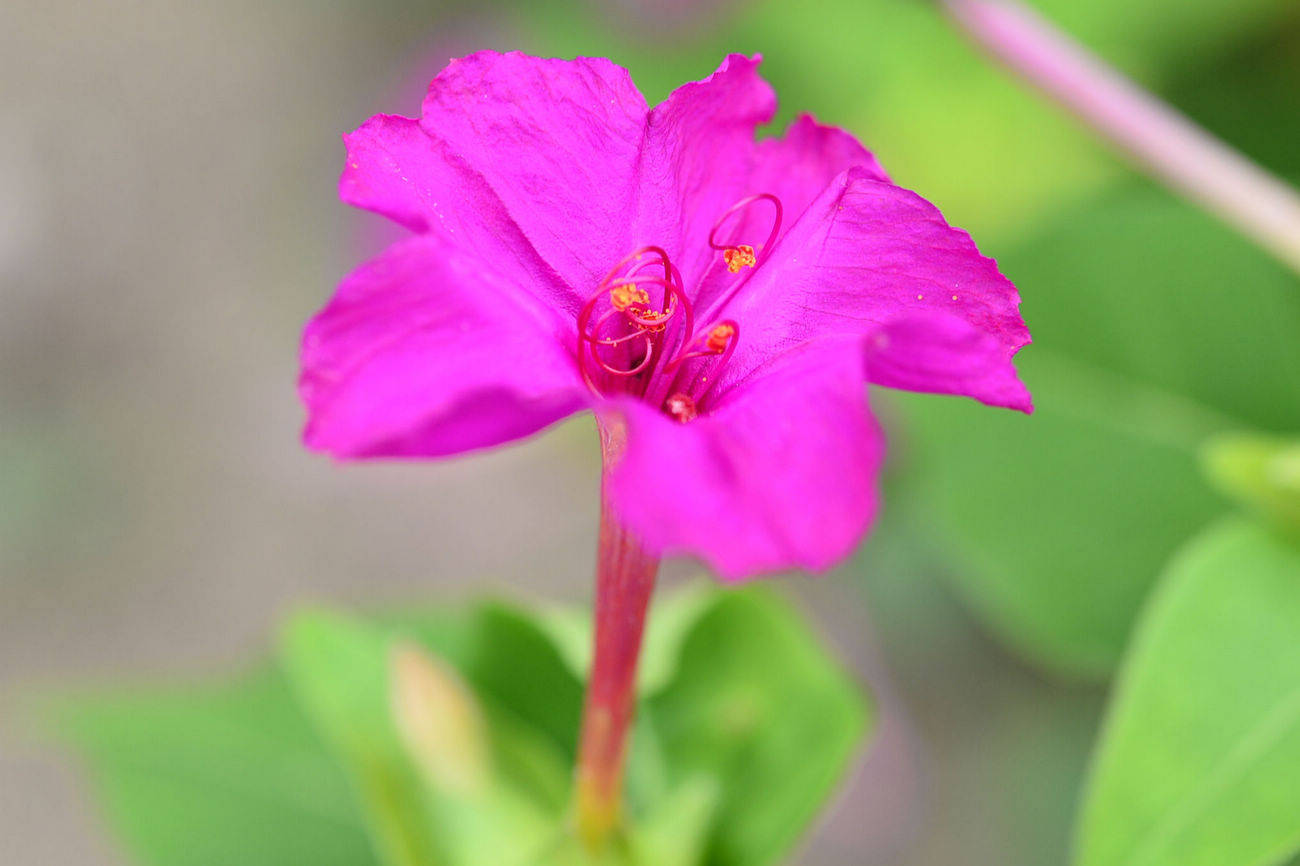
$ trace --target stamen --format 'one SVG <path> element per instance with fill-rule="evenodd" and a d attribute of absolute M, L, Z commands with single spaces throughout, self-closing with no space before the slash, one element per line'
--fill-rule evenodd
<path fill-rule="evenodd" d="M 615 310 L 622 312 L 634 305 L 644 307 L 649 304 L 649 293 L 635 284 L 627 283 L 620 283 L 610 289 L 610 301 Z"/>
<path fill-rule="evenodd" d="M 685 423 L 695 419 L 698 415 L 698 410 L 695 401 L 688 395 L 681 393 L 677 393 L 668 398 L 665 404 L 665 409 L 669 415 L 681 423 Z"/>
<path fill-rule="evenodd" d="M 725 264 L 731 273 L 738 273 L 742 267 L 755 267 L 758 259 L 754 246 L 736 243 L 720 244 L 717 240 L 717 234 L 724 224 L 734 215 L 742 212 L 753 203 L 760 201 L 769 201 L 774 207 L 773 224 L 765 243 L 759 248 L 765 255 L 769 253 L 780 230 L 783 216 L 783 209 L 780 201 L 776 196 L 769 193 L 762 193 L 745 198 L 733 205 L 718 218 L 709 234 L 708 243 L 711 248 L 722 252 Z"/>
<path fill-rule="evenodd" d="M 705 347 L 712 353 L 719 354 L 725 352 L 730 340 L 737 334 L 737 327 L 732 323 L 728 321 L 715 325 L 708 333 L 704 342 Z"/>
<path fill-rule="evenodd" d="M 687 343 L 693 333 L 693 310 L 682 286 L 680 274 L 661 247 L 647 246 L 634 251 L 621 259 L 608 273 L 579 311 L 577 323 L 578 339 L 577 351 L 579 367 L 585 382 L 597 394 L 602 393 L 601 373 L 626 381 L 650 372 L 639 384 L 618 386 L 619 390 L 644 390 L 646 383 L 654 378 L 653 370 L 669 347 L 665 345 L 668 323 L 681 313 L 680 340 Z M 653 300 L 646 286 L 657 285 L 664 291 L 661 309 L 652 309 Z M 663 267 L 663 277 L 642 273 L 647 267 Z M 606 300 L 610 306 L 597 316 L 597 308 Z M 633 342 L 642 340 L 639 353 Z"/>
<path fill-rule="evenodd" d="M 695 358 L 723 355 L 729 357 L 739 330 L 736 322 L 732 320 L 725 320 L 716 324 L 691 344 L 684 346 L 682 350 L 665 368 L 664 373 L 672 373 L 685 361 Z"/>
<path fill-rule="evenodd" d="M 742 267 L 751 267 L 755 265 L 757 260 L 753 247 L 741 244 L 735 247 L 731 247 L 724 250 L 724 261 L 730 273 L 738 273 Z"/>
<path fill-rule="evenodd" d="M 651 332 L 662 332 L 665 328 L 668 321 L 672 316 L 672 312 L 662 312 L 651 310 L 639 312 L 635 308 L 625 311 L 628 320 L 638 327 Z"/>

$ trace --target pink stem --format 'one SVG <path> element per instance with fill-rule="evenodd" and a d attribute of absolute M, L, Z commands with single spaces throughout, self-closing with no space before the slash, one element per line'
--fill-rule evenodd
<path fill-rule="evenodd" d="M 644 549 L 639 539 L 621 523 L 612 506 L 609 493 L 609 473 L 624 451 L 627 430 L 621 419 L 601 418 L 599 424 L 604 465 L 596 586 L 593 659 L 584 707 L 578 751 L 575 800 L 576 824 L 580 836 L 593 852 L 603 849 L 620 825 L 623 776 L 630 730 L 636 706 L 636 673 L 646 616 L 660 561 Z"/>
<path fill-rule="evenodd" d="M 1132 82 L 1016 0 L 941 0 L 953 18 L 981 45 L 1127 153 L 1148 172 L 1216 214 L 1296 270 L 1300 272 L 1300 194 Z"/>

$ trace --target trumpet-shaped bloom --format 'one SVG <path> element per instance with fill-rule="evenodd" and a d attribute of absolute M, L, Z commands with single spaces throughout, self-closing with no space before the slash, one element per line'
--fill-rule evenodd
<path fill-rule="evenodd" d="M 754 131 L 776 111 L 773 91 L 757 74 L 758 60 L 732 54 L 708 79 L 684 85 L 651 109 L 623 69 L 603 59 L 557 60 L 484 52 L 451 63 L 431 84 L 420 119 L 377 115 L 349 136 L 340 192 L 344 201 L 388 216 L 413 233 L 349 276 L 304 333 L 300 390 L 309 412 L 305 443 L 341 458 L 442 456 L 517 440 L 585 408 L 626 429 L 626 445 L 607 486 L 616 512 L 653 552 L 697 554 L 726 579 L 796 567 L 824 570 L 849 553 L 873 518 L 883 440 L 866 402 L 864 383 L 972 397 L 988 404 L 1030 411 L 1030 399 L 1010 360 L 1029 339 L 1014 286 L 923 198 L 892 183 L 875 158 L 848 133 L 802 116 L 780 137 L 756 142 Z"/>

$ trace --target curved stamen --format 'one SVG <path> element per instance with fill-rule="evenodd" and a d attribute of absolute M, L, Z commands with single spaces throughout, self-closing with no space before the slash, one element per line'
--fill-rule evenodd
<path fill-rule="evenodd" d="M 586 336 L 587 341 L 598 346 L 614 346 L 621 345 L 645 335 L 643 331 L 632 331 L 622 336 L 613 338 L 600 338 L 595 335 L 600 334 L 605 324 L 617 316 L 622 315 L 621 311 L 614 309 L 606 312 L 599 317 L 592 327 L 592 333 Z"/>
<path fill-rule="evenodd" d="M 609 364 L 593 350 L 592 356 L 596 365 L 609 374 L 622 377 L 633 377 L 646 370 L 654 358 L 653 345 L 653 337 L 643 334 L 645 341 L 645 352 L 642 360 L 631 369 L 624 369 L 615 367 Z"/>
<path fill-rule="evenodd" d="M 722 251 L 729 270 L 736 274 L 743 266 L 751 266 L 754 270 L 734 281 L 714 298 L 701 318 L 707 321 L 721 315 L 727 306 L 757 269 L 771 254 L 782 225 L 783 217 L 783 206 L 775 194 L 761 193 L 743 199 L 733 205 L 719 217 L 709 235 L 708 241 L 711 248 Z M 774 209 L 774 217 L 772 227 L 764 244 L 754 254 L 751 247 L 752 262 L 738 246 L 728 247 L 717 242 L 717 233 L 730 217 L 760 200 L 770 201 Z M 729 255 L 729 250 L 735 252 Z"/>
<path fill-rule="evenodd" d="M 733 320 L 723 320 L 715 325 L 689 345 L 665 367 L 664 372 L 670 374 L 686 361 L 693 358 L 716 356 L 721 355 L 728 359 L 733 350 L 739 334 L 739 325 Z"/>
<path fill-rule="evenodd" d="M 770 250 L 780 230 L 783 218 L 783 208 L 781 202 L 775 195 L 768 193 L 761 193 L 744 198 L 726 210 L 716 221 L 709 234 L 708 243 L 711 248 L 722 252 L 729 271 L 737 274 L 741 268 L 757 266 L 758 257 L 753 246 L 738 243 L 720 244 L 716 240 L 718 232 L 731 217 L 747 208 L 753 203 L 764 200 L 770 202 L 774 208 L 773 224 L 765 243 L 757 248 L 760 254 L 766 255 Z"/>
<path fill-rule="evenodd" d="M 597 370 L 625 379 L 637 376 L 653 368 L 662 357 L 667 327 L 680 311 L 682 320 L 681 339 L 688 342 L 693 334 L 694 322 L 693 307 L 685 293 L 679 272 L 661 247 L 644 246 L 626 255 L 609 271 L 579 311 L 577 323 L 578 339 L 577 353 L 580 370 L 587 385 L 598 394 L 600 389 L 592 374 Z M 627 368 L 617 366 L 602 355 L 601 348 L 623 347 L 639 337 L 644 341 L 642 356 L 633 367 Z M 610 322 L 621 316 L 631 331 L 617 336 L 604 336 Z M 652 308 L 650 295 L 643 286 L 660 286 L 663 292 L 659 311 Z M 663 267 L 663 277 L 641 273 L 649 267 Z M 611 308 L 596 317 L 597 306 L 606 298 Z M 630 263 L 632 268 L 620 276 Z M 630 359 L 630 353 L 620 355 Z"/>
<path fill-rule="evenodd" d="M 697 400 L 702 403 L 711 393 L 721 379 L 723 372 L 727 367 L 739 342 L 739 325 L 733 320 L 724 320 L 712 329 L 711 334 L 724 327 L 729 327 L 730 331 L 726 338 L 725 345 L 718 360 L 713 364 L 709 371 L 711 377 L 703 380 L 708 383 L 697 395 Z M 694 382 L 691 389 L 694 390 Z"/>
<path fill-rule="evenodd" d="M 620 271 L 630 263 L 641 260 L 648 253 L 652 253 L 659 257 L 661 263 L 664 268 L 665 280 L 671 281 L 673 276 L 673 267 L 667 253 L 661 247 L 654 245 L 647 245 L 638 248 L 629 253 L 617 262 L 600 282 L 599 286 L 604 286 L 613 280 Z M 638 263 L 633 269 L 632 274 L 634 274 L 652 262 Z"/>
<path fill-rule="evenodd" d="M 646 400 L 653 405 L 661 404 L 668 394 L 684 394 L 701 403 L 711 391 L 732 357 L 739 339 L 739 324 L 734 320 L 728 319 L 717 322 L 697 339 L 683 346 L 681 352 L 663 367 L 662 373 L 652 385 L 646 395 Z M 683 364 L 690 359 L 717 358 L 713 363 L 697 369 L 685 387 L 677 387 L 683 371 Z M 662 407 L 672 415 L 671 406 L 664 402 Z M 696 388 L 701 382 L 708 384 L 702 390 Z"/>
<path fill-rule="evenodd" d="M 638 328 L 662 332 L 680 309 L 685 317 L 685 330 L 688 335 L 693 331 L 693 306 L 677 282 L 667 281 L 657 277 L 636 276 L 620 278 L 608 286 L 612 306 Z M 664 300 L 659 311 L 651 309 L 649 296 L 639 285 L 657 285 L 664 289 Z"/>

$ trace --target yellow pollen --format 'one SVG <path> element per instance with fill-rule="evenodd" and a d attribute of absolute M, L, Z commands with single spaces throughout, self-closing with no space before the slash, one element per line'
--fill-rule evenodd
<path fill-rule="evenodd" d="M 634 323 L 640 328 L 654 332 L 660 331 L 664 329 L 668 316 L 663 312 L 651 310 L 637 310 L 636 312 L 638 317 L 641 321 Z"/>
<path fill-rule="evenodd" d="M 748 245 L 740 245 L 736 247 L 730 247 L 725 250 L 723 256 L 728 269 L 732 273 L 738 273 L 742 267 L 753 267 L 756 263 L 756 255 L 753 247 Z"/>
<path fill-rule="evenodd" d="M 716 354 L 721 354 L 726 350 L 731 339 L 735 336 L 736 330 L 735 326 L 729 323 L 722 323 L 715 326 L 709 331 L 704 344 L 707 350 Z"/>
<path fill-rule="evenodd" d="M 617 285 L 610 289 L 610 300 L 613 307 L 618 311 L 622 312 L 633 306 L 646 306 L 649 302 L 649 295 L 645 290 L 635 285 L 624 284 Z"/>
<path fill-rule="evenodd" d="M 686 394 L 677 393 L 667 399 L 665 406 L 669 415 L 680 422 L 685 423 L 697 417 L 698 411 L 694 400 Z"/>

